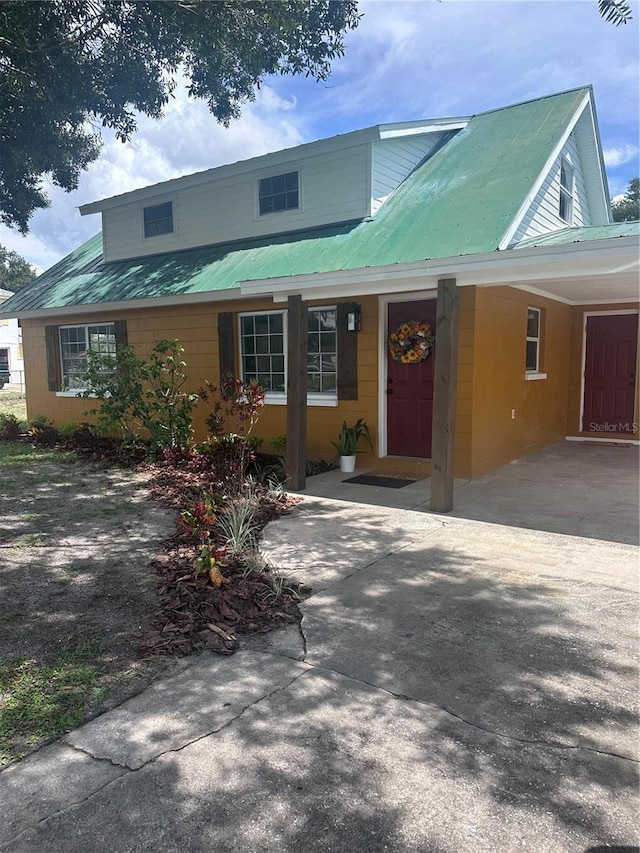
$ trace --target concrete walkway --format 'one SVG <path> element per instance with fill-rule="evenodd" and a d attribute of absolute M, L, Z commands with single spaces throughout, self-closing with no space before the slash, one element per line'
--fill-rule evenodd
<path fill-rule="evenodd" d="M 640 448 L 631 445 L 597 444 L 563 441 L 544 450 L 513 462 L 474 480 L 456 479 L 452 516 L 513 526 L 634 544 L 640 542 Z M 335 470 L 308 479 L 304 494 L 422 512 L 430 512 L 430 479 L 426 478 L 399 489 L 358 485 L 347 481 L 356 475 L 368 471 L 363 469 L 348 475 Z"/>
<path fill-rule="evenodd" d="M 610 844 L 633 850 L 638 841 L 637 549 L 632 546 L 467 520 L 309 497 L 288 517 L 267 527 L 264 553 L 314 588 L 314 595 L 303 604 L 303 626 L 256 637 L 231 659 L 202 655 L 180 664 L 172 675 L 135 698 L 0 773 L 0 849 L 17 853 L 132 851 L 268 851 L 272 853 L 380 851 L 435 853 L 534 851 L 538 853 L 585 853 Z"/>

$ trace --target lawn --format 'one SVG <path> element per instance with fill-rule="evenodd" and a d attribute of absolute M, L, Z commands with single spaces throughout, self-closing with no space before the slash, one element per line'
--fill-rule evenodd
<path fill-rule="evenodd" d="M 17 759 L 40 744 L 57 737 L 86 718 L 107 709 L 138 690 L 167 665 L 167 660 L 142 658 L 138 639 L 151 628 L 154 609 L 157 605 L 156 582 L 147 565 L 161 548 L 162 540 L 174 530 L 174 514 L 145 499 L 144 477 L 136 472 L 95 466 L 80 460 L 75 454 L 0 441 L 0 648 L 0 766 Z"/>
<path fill-rule="evenodd" d="M 159 380 L 153 371 L 144 375 L 153 392 L 142 394 L 140 383 L 120 389 L 121 372 L 111 374 L 115 388 L 104 397 L 100 412 L 106 432 L 83 426 L 59 431 L 49 423 L 32 424 L 28 435 L 6 423 L 0 449 L 0 767 L 130 696 L 172 663 L 173 658 L 206 649 L 230 655 L 241 645 L 237 635 L 261 632 L 302 619 L 297 603 L 309 590 L 281 576 L 261 558 L 256 543 L 262 527 L 294 504 L 276 478 L 284 473 L 281 457 L 253 453 L 249 437 L 264 404 L 264 390 L 232 380 L 198 398 L 211 407 L 209 441 L 194 447 L 190 441 L 192 400 L 180 392 L 181 381 L 168 360 Z M 26 420 L 25 405 L 16 394 L 0 395 L 0 413 Z M 142 412 L 147 442 L 121 423 L 123 400 L 132 413 Z M 157 342 L 159 364 L 166 353 L 177 342 Z M 131 353 L 127 356 L 138 371 L 150 370 Z"/>
<path fill-rule="evenodd" d="M 166 459 L 127 468 L 89 462 L 75 451 L 37 447 L 27 441 L 0 441 L 0 691 L 0 768 L 129 697 L 182 656 L 204 649 L 231 655 L 240 645 L 239 635 L 261 632 L 301 619 L 297 603 L 308 591 L 303 586 L 276 574 L 258 553 L 256 543 L 262 527 L 294 503 L 279 484 L 229 478 L 228 459 L 224 464 L 207 453 L 172 451 Z"/>
<path fill-rule="evenodd" d="M 19 420 L 23 422 L 27 421 L 26 400 L 20 397 L 19 392 L 0 390 L 0 414 L 13 415 Z"/>

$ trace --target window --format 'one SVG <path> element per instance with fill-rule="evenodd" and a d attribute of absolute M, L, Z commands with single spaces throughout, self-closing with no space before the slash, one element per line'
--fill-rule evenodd
<path fill-rule="evenodd" d="M 259 183 L 259 215 L 295 209 L 299 207 L 298 171 L 261 179 Z"/>
<path fill-rule="evenodd" d="M 574 169 L 566 158 L 561 158 L 560 183 L 559 216 L 570 225 L 572 222 L 574 186 Z"/>
<path fill-rule="evenodd" d="M 74 389 L 81 389 L 84 385 L 87 366 L 87 355 L 89 351 L 93 353 L 115 357 L 116 351 L 115 323 L 97 325 L 61 327 L 59 331 L 60 337 L 60 351 L 63 388 Z"/>
<path fill-rule="evenodd" d="M 241 342 L 242 376 L 245 382 L 257 380 L 267 392 L 279 392 L 284 393 L 286 389 L 285 374 L 284 315 L 279 312 L 240 316 Z"/>
<path fill-rule="evenodd" d="M 173 203 L 171 201 L 143 208 L 144 230 L 144 237 L 147 238 L 172 233 L 174 229 L 173 220 Z"/>
<path fill-rule="evenodd" d="M 308 352 L 307 385 L 308 392 L 314 393 L 336 393 L 337 366 L 336 323 L 336 309 L 331 309 L 310 309 L 308 313 Z"/>
<path fill-rule="evenodd" d="M 526 373 L 538 373 L 540 368 L 540 350 L 541 316 L 541 310 L 534 308 L 527 308 L 527 315 L 526 359 Z"/>
<path fill-rule="evenodd" d="M 5 373 L 9 371 L 9 352 L 8 348 L 0 348 L 0 373 Z"/>
<path fill-rule="evenodd" d="M 281 311 L 240 316 L 241 371 L 244 382 L 256 380 L 266 389 L 268 394 L 280 395 L 283 400 L 286 392 L 286 332 L 285 314 Z M 309 394 L 318 395 L 318 399 L 337 399 L 337 355 L 336 308 L 310 308 L 308 314 L 308 347 L 307 386 Z"/>

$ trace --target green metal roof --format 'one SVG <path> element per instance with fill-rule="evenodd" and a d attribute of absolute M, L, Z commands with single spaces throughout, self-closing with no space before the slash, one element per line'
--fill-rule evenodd
<path fill-rule="evenodd" d="M 355 269 L 495 251 L 589 89 L 583 88 L 476 115 L 463 129 L 453 135 L 409 175 L 373 218 L 300 232 L 246 240 L 127 261 L 103 262 L 101 236 L 95 236 L 10 299 L 0 310 L 11 313 L 210 292 L 236 288 L 242 281 Z"/>
<path fill-rule="evenodd" d="M 548 234 L 540 235 L 521 241 L 511 248 L 516 249 L 534 247 L 551 246 L 622 237 L 635 236 L 640 237 L 640 221 L 629 221 L 627 222 L 613 223 L 605 225 L 567 228 Z"/>

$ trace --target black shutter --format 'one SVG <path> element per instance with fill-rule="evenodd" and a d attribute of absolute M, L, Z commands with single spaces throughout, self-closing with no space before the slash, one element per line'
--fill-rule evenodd
<path fill-rule="evenodd" d="M 219 364 L 220 372 L 220 377 L 229 373 L 235 375 L 235 356 L 234 333 L 234 315 L 230 312 L 218 313 Z"/>
<path fill-rule="evenodd" d="M 48 390 L 53 392 L 61 390 L 61 369 L 60 358 L 59 335 L 59 330 L 58 326 L 45 326 L 45 338 L 47 369 L 48 385 Z"/>
<path fill-rule="evenodd" d="M 347 330 L 347 317 L 350 305 L 349 303 L 342 303 L 337 305 L 337 390 L 338 400 L 358 400 L 357 360 L 357 344 L 358 332 Z"/>
<path fill-rule="evenodd" d="M 127 346 L 128 344 L 127 324 L 125 320 L 118 320 L 114 322 L 115 330 L 115 338 L 116 346 Z"/>

